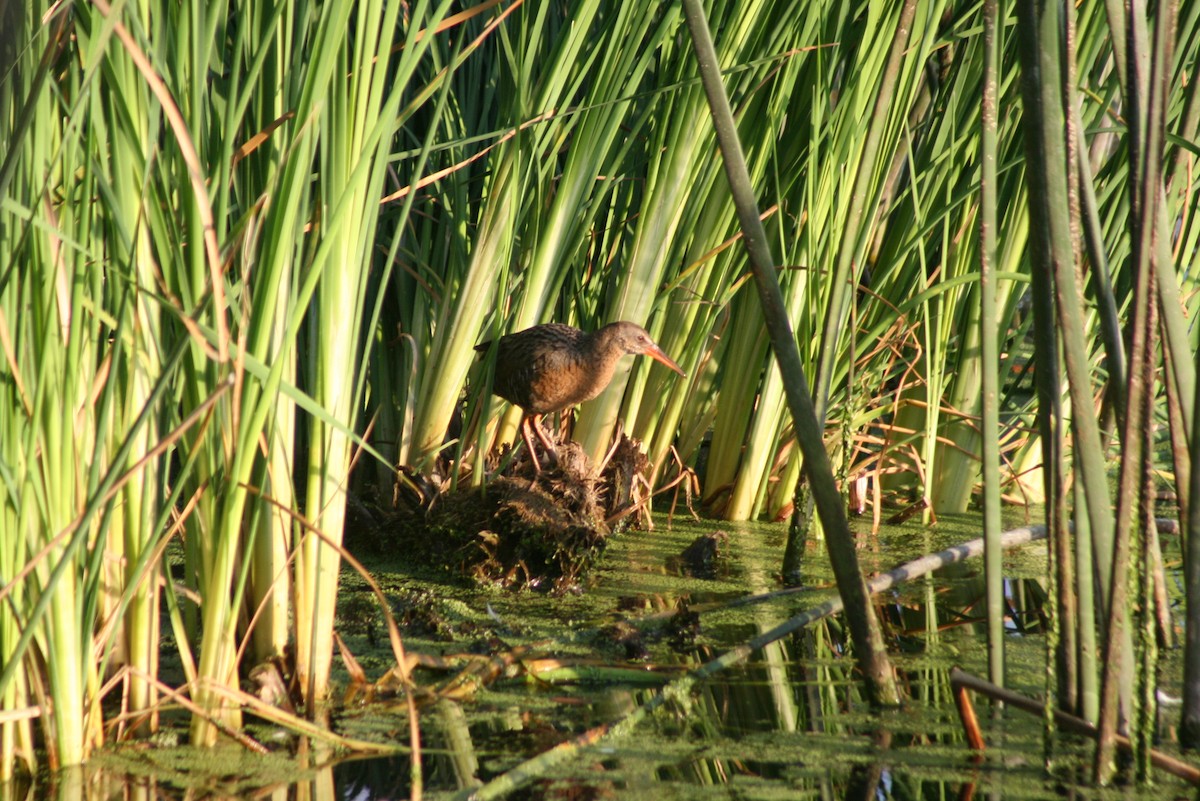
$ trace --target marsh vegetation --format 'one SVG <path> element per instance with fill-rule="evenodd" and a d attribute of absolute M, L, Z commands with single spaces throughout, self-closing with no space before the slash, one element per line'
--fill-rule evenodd
<path fill-rule="evenodd" d="M 1200 471 L 1195 395 L 1197 296 L 1200 3 L 848 2 L 816 0 L 646 4 L 336 0 L 188 3 L 37 0 L 0 7 L 0 560 L 0 781 L 81 764 L 106 745 L 147 740 L 184 715 L 191 745 L 263 746 L 245 728 L 247 713 L 340 748 L 367 747 L 330 731 L 334 667 L 347 668 L 335 620 L 356 515 L 377 523 L 407 501 L 424 515 L 443 491 L 486 492 L 522 416 L 489 393 L 490 362 L 474 346 L 547 320 L 592 330 L 617 319 L 641 323 L 688 377 L 646 359 L 626 366 L 600 396 L 554 422 L 595 465 L 626 432 L 642 445 L 644 472 L 620 476 L 619 511 L 658 498 L 727 521 L 788 521 L 772 576 L 805 576 L 805 543 L 827 536 L 843 597 L 862 585 L 844 509 L 863 510 L 870 536 L 893 514 L 923 526 L 978 508 L 985 537 L 987 675 L 1006 683 L 1002 508 L 1037 509 L 1046 528 L 1047 702 L 1100 725 L 1090 779 L 1111 781 L 1117 730 L 1133 737 L 1132 776 L 1147 775 L 1163 657 L 1200 639 Z M 898 700 L 873 605 L 859 601 L 846 621 L 870 698 Z M 1200 651 L 1185 651 L 1178 731 L 1185 746 L 1200 744 Z M 421 718 L 400 625 L 382 628 L 414 743 Z M 1183 593 L 1172 595 L 1154 521 L 1163 496 L 1180 532 Z M 278 666 L 284 690 L 266 702 L 241 682 L 264 665 Z M 715 51 L 698 60 L 699 31 L 712 31 Z M 798 379 L 808 412 L 794 414 Z M 698 62 L 718 69 L 702 87 Z"/>

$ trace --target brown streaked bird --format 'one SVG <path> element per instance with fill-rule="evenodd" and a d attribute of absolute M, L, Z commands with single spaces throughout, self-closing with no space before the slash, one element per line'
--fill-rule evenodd
<path fill-rule="evenodd" d="M 619 360 L 625 354 L 645 354 L 686 377 L 681 368 L 655 343 L 644 329 L 632 322 L 620 321 L 590 333 L 562 324 L 543 324 L 501 337 L 498 342 L 493 387 L 493 392 L 524 410 L 521 425 L 521 433 L 537 472 L 541 470 L 529 432 L 530 424 L 544 448 L 556 458 L 556 449 L 543 432 L 539 423 L 541 417 L 596 397 L 610 383 Z M 490 341 L 475 346 L 476 351 L 484 352 L 492 345 Z"/>

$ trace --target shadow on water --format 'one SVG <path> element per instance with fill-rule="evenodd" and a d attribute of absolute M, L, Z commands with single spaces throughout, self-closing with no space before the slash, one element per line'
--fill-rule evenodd
<path fill-rule="evenodd" d="M 955 665 L 984 675 L 982 566 L 968 563 L 881 595 L 879 608 L 909 701 L 900 711 L 872 712 L 858 687 L 840 617 L 824 620 L 755 653 L 750 660 L 674 697 L 624 736 L 610 738 L 543 772 L 509 797 L 542 799 L 725 798 L 753 799 L 1068 798 L 1096 793 L 1082 789 L 1089 746 L 1065 735 L 1056 739 L 1051 770 L 1046 769 L 1041 720 L 1012 710 L 995 717 L 978 698 L 989 750 L 980 758 L 966 747 L 947 677 Z M 619 720 L 659 691 L 666 682 L 829 597 L 831 584 L 822 558 L 814 556 L 806 590 L 763 604 L 729 609 L 723 604 L 748 592 L 775 591 L 783 532 L 774 526 L 730 527 L 704 556 L 702 577 L 678 560 L 685 547 L 714 528 L 629 534 L 614 541 L 588 591 L 570 597 L 500 592 L 433 584 L 441 626 L 405 640 L 410 652 L 439 655 L 529 645 L 530 661 L 467 693 L 428 702 L 420 708 L 424 796 L 441 799 L 480 784 L 593 727 Z M 408 798 L 413 793 L 408 755 L 349 759 L 296 753 L 287 747 L 264 758 L 228 749 L 213 753 L 141 745 L 104 754 L 85 769 L 42 780 L 33 787 L 0 787 L 0 801 L 59 799 L 208 799 L 245 798 L 377 800 Z M 1045 673 L 1043 551 L 1035 546 L 1008 558 L 1008 685 L 1029 695 L 1040 695 Z M 378 699 L 341 708 L 334 727 L 353 738 L 406 745 L 409 728 L 405 703 Z M 967 522 L 965 532 L 891 532 L 863 551 L 865 569 L 882 569 L 973 535 Z M 341 629 L 349 647 L 376 676 L 388 668 L 350 582 Z M 391 593 L 431 590 L 398 565 L 380 564 L 374 569 Z M 1190 788 L 1167 776 L 1157 776 L 1153 788 L 1122 791 L 1122 797 L 1195 797 Z M 618 621 L 637 631 L 637 648 L 613 634 Z M 445 688 L 445 675 L 422 672 L 418 679 Z M 554 669 L 534 670 L 533 660 L 554 659 Z"/>

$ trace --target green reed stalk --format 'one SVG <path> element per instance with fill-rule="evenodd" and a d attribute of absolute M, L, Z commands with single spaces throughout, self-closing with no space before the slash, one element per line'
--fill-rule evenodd
<path fill-rule="evenodd" d="M 1025 101 L 1027 171 L 1031 185 L 1028 195 L 1030 217 L 1037 222 L 1031 226 L 1032 300 L 1039 427 L 1043 464 L 1048 542 L 1053 554 L 1061 554 L 1060 542 L 1068 535 L 1064 518 L 1061 393 L 1057 344 L 1055 333 L 1053 273 L 1054 242 L 1062 243 L 1067 217 L 1065 181 L 1052 183 L 1052 176 L 1064 177 L 1065 154 L 1061 138 L 1063 128 L 1061 119 L 1055 120 L 1059 89 L 1057 52 L 1060 21 L 1053 10 L 1039 9 L 1032 2 L 1018 4 L 1018 39 L 1022 69 L 1022 95 Z M 1057 238 L 1051 235 L 1051 221 L 1061 233 Z M 1050 162 L 1060 165 L 1055 174 Z M 1062 257 L 1070 259 L 1070 246 Z M 1096 519 L 1089 516 L 1089 527 Z"/>
<path fill-rule="evenodd" d="M 1186 613 L 1184 648 L 1184 674 L 1180 737 L 1181 743 L 1192 750 L 1200 746 L 1200 469 L 1195 469 L 1200 463 L 1200 404 L 1193 403 L 1188 457 L 1193 468 L 1190 474 L 1189 504 L 1186 513 L 1186 548 L 1184 562 Z M 1182 253 L 1196 253 L 1197 236 L 1200 231 L 1200 216 L 1191 214 L 1184 217 L 1177 249 Z M 1200 112 L 1200 96 L 1193 81 L 1187 101 L 1187 119 L 1182 136 L 1194 141 Z M 1193 5 L 1184 10 L 1179 22 L 1179 42 L 1194 42 L 1196 29 L 1200 22 L 1200 7 Z M 1178 148 L 1171 184 L 1184 184 L 1189 155 L 1185 155 L 1185 148 Z M 1194 370 L 1200 373 L 1200 348 L 1194 348 L 1197 361 Z M 1176 203 L 1177 192 L 1167 191 L 1168 203 Z M 1188 48 L 1178 47 L 1176 57 L 1182 60 Z"/>
<path fill-rule="evenodd" d="M 1073 555 L 1076 592 L 1059 587 L 1059 606 L 1065 610 L 1059 616 L 1063 621 L 1057 668 L 1060 695 L 1066 702 L 1077 697 L 1076 709 L 1081 717 L 1093 723 L 1098 719 L 1100 671 L 1097 617 L 1099 608 L 1096 602 L 1095 575 L 1095 563 L 1092 557 L 1092 542 L 1086 514 L 1077 514 L 1074 519 L 1075 550 Z M 1072 488 L 1074 505 L 1077 510 L 1085 508 L 1082 484 L 1074 481 Z M 1074 603 L 1075 621 L 1073 628 L 1069 617 L 1070 603 Z M 1072 639 L 1076 643 L 1074 651 L 1070 650 Z"/>
<path fill-rule="evenodd" d="M 1135 2 L 1128 16 L 1135 48 L 1127 52 L 1125 98 L 1128 106 L 1130 183 L 1130 237 L 1132 241 L 1135 284 L 1127 399 L 1128 405 L 1122 440 L 1123 446 L 1117 505 L 1111 603 L 1108 609 L 1108 631 L 1098 727 L 1099 736 L 1093 769 L 1097 782 L 1109 782 L 1115 770 L 1113 759 L 1119 700 L 1125 705 L 1124 691 L 1129 687 L 1128 672 L 1115 670 L 1127 657 L 1114 651 L 1118 647 L 1116 633 L 1123 633 L 1134 625 L 1125 601 L 1134 527 L 1143 522 L 1138 510 L 1152 509 L 1154 444 L 1150 431 L 1154 408 L 1155 356 L 1159 308 L 1170 304 L 1160 293 L 1162 268 L 1155 270 L 1155 239 L 1162 199 L 1162 152 L 1165 115 L 1166 68 L 1172 47 L 1173 13 L 1169 6 L 1159 10 L 1153 44 L 1149 43 L 1147 7 Z M 1133 737 L 1135 762 L 1140 762 L 1147 744 L 1143 737 Z M 1135 719 L 1131 702 L 1125 706 L 1127 720 Z M 1151 610 L 1143 606 L 1141 613 L 1151 617 Z"/>
<path fill-rule="evenodd" d="M 997 88 L 1002 30 L 999 25 L 998 0 L 986 0 L 984 7 L 984 74 L 981 113 L 980 283 L 979 287 L 980 309 L 979 321 L 982 358 L 982 414 L 980 434 L 982 457 L 984 508 L 983 526 L 985 542 L 984 564 L 987 593 L 988 676 L 991 683 L 1004 686 L 1004 653 L 1005 607 L 1002 552 L 999 538 L 1002 532 L 1000 488 L 999 357 L 1000 332 L 998 328 L 994 268 L 996 258 L 997 186 Z"/>
<path fill-rule="evenodd" d="M 1200 469 L 1194 469 L 1191 474 L 1191 487 L 1190 496 L 1193 500 L 1188 512 L 1184 566 L 1186 610 L 1184 649 L 1184 672 L 1180 734 L 1181 744 L 1190 749 L 1200 748 Z M 1189 456 L 1194 465 L 1200 465 L 1200 403 L 1193 407 L 1193 422 Z M 1195 358 L 1200 362 L 1200 348 Z"/>

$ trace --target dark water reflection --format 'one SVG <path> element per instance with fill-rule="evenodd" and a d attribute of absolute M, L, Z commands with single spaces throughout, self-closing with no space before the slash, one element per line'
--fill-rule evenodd
<path fill-rule="evenodd" d="M 640 724 L 632 734 L 603 743 L 547 771 L 509 797 L 543 799 L 691 798 L 937 799 L 974 797 L 1032 799 L 1081 795 L 1069 765 L 1089 753 L 1084 745 L 1064 741 L 1058 748 L 1059 765 L 1050 776 L 1043 768 L 1041 720 L 1015 712 L 986 723 L 989 752 L 976 761 L 964 745 L 945 675 L 950 663 L 976 662 L 983 657 L 960 608 L 937 617 L 957 622 L 918 650 L 913 627 L 893 626 L 895 636 L 913 640 L 897 661 L 911 701 L 903 710 L 880 713 L 869 710 L 847 659 L 839 620 L 822 623 L 766 648 L 756 660 L 724 672 Z M 443 702 L 422 712 L 424 796 L 445 799 L 491 778 L 591 726 L 617 719 L 648 699 L 655 690 L 620 687 L 542 687 L 523 685 L 500 686 L 465 704 Z M 85 771 L 82 779 L 46 784 L 26 795 L 0 795 L 0 799 L 216 799 L 249 798 L 378 801 L 410 798 L 412 788 L 408 756 L 324 762 L 312 770 L 297 769 L 293 782 L 270 781 L 255 787 L 252 776 L 190 784 L 180 778 L 124 778 L 119 772 Z M 1195 796 L 1169 777 L 1158 777 L 1156 787 L 1123 796 L 1162 799 Z M 926 611 L 903 602 L 882 609 L 897 621 Z M 705 645 L 680 660 L 695 664 L 716 654 Z M 1027 634 L 1030 653 L 1041 651 L 1036 635 Z M 1013 661 L 1026 656 L 1018 643 Z"/>
<path fill-rule="evenodd" d="M 872 712 L 859 688 L 840 618 L 823 621 L 763 649 L 744 664 L 724 671 L 668 703 L 623 736 L 606 739 L 551 768 L 541 769 L 509 797 L 545 799 L 688 798 L 938 799 L 979 797 L 1017 799 L 1096 797 L 1077 772 L 1091 747 L 1064 737 L 1055 742 L 1053 769 L 1046 771 L 1041 720 L 1012 710 L 993 720 L 983 699 L 976 701 L 989 746 L 979 758 L 966 748 L 947 677 L 953 666 L 984 674 L 983 576 L 979 565 L 966 565 L 886 594 L 878 608 L 908 701 L 903 710 Z M 665 678 L 647 686 L 609 682 L 552 684 L 520 678 L 491 685 L 463 702 L 444 701 L 421 709 L 423 794 L 431 798 L 453 798 L 590 729 L 621 719 L 657 693 Z M 187 771 L 133 777 L 112 763 L 39 781 L 36 786 L 0 788 L 0 801 L 60 799 L 215 799 L 240 798 L 382 801 L 412 796 L 411 762 L 407 756 L 340 760 L 330 755 L 300 760 L 284 778 L 243 768 L 236 777 L 188 775 Z M 754 529 L 740 533 L 737 565 L 721 568 L 718 580 L 677 586 L 664 568 L 668 534 L 657 533 L 611 555 L 607 574 L 589 594 L 608 606 L 607 618 L 661 613 L 677 608 L 682 597 L 695 609 L 742 592 L 776 590 L 774 530 L 753 547 Z M 657 666 L 690 670 L 829 595 L 826 589 L 769 604 L 703 613 L 693 642 L 649 643 Z M 1009 606 L 1009 687 L 1037 696 L 1044 685 L 1045 590 L 1035 578 L 1014 578 L 1005 585 Z M 573 601 L 528 596 L 512 599 L 492 595 L 488 613 L 505 621 L 545 610 L 553 622 Z M 351 730 L 388 715 L 386 729 L 398 737 L 408 732 L 404 709 L 343 711 L 338 726 Z M 1193 798 L 1194 791 L 1168 776 L 1156 776 L 1155 787 L 1121 792 L 1125 798 Z M 523 633 L 533 637 L 537 621 L 522 617 Z M 610 650 L 607 662 L 620 667 L 627 656 Z M 813 572 L 813 587 L 826 587 L 829 577 Z M 629 612 L 630 596 L 647 600 Z"/>

